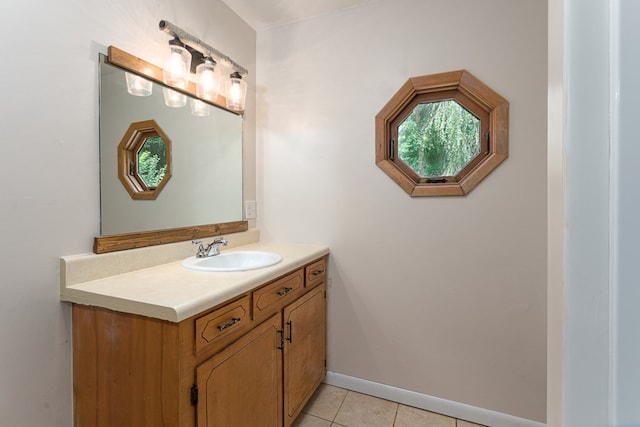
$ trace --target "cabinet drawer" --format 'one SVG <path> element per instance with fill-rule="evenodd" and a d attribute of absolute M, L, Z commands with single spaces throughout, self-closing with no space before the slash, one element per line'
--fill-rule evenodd
<path fill-rule="evenodd" d="M 319 284 L 325 281 L 326 277 L 326 257 L 320 260 L 309 265 L 305 269 L 305 275 L 306 279 L 305 283 L 305 287 L 310 288 Z"/>
<path fill-rule="evenodd" d="M 206 315 L 195 320 L 195 351 L 197 355 L 204 350 L 213 347 L 219 348 L 229 342 L 226 338 L 237 338 L 237 335 L 248 328 L 251 324 L 250 309 L 251 304 L 249 295 L 246 295 L 240 299 L 226 305 Z"/>
<path fill-rule="evenodd" d="M 280 309 L 285 304 L 295 299 L 302 292 L 304 285 L 304 274 L 302 269 L 299 270 L 253 292 L 253 314 L 255 319 L 263 314 L 271 313 L 275 310 Z"/>

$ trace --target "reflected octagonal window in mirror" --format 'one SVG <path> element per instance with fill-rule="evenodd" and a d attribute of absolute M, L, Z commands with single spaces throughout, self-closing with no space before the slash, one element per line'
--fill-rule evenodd
<path fill-rule="evenodd" d="M 156 199 L 162 189 L 171 178 L 171 141 L 154 120 L 143 121 L 131 123 L 118 146 L 118 177 L 124 187 L 133 199 Z"/>
<path fill-rule="evenodd" d="M 391 178 L 411 196 L 437 196 L 466 195 L 508 156 L 508 102 L 465 70 L 457 71 L 409 79 L 387 104 L 376 117 L 376 164 Z"/>

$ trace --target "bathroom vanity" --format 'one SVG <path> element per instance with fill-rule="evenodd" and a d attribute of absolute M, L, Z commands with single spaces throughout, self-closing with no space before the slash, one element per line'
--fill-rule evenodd
<path fill-rule="evenodd" d="M 243 215 L 242 105 L 230 106 L 221 94 L 212 99 L 199 99 L 194 81 L 177 94 L 163 85 L 164 70 L 111 46 L 107 57 L 100 56 L 100 87 L 101 233 L 94 242 L 94 253 L 61 258 L 61 300 L 72 303 L 74 426 L 135 427 L 147 426 L 186 427 L 289 427 L 326 374 L 326 292 L 328 248 L 322 246 L 260 243 L 257 230 L 249 230 Z M 257 253 L 277 254 L 278 263 L 249 271 L 197 271 L 203 260 L 182 265 L 197 252 L 189 239 L 214 236 L 220 238 L 223 233 L 229 244 L 220 256 L 201 245 L 197 251 L 210 264 L 221 264 L 226 252 L 245 251 L 233 259 L 256 261 Z M 205 109 L 206 114 L 194 114 L 191 108 L 167 108 L 166 94 L 174 93 Z M 141 154 L 158 158 L 158 174 L 148 173 Z M 149 83 L 144 97 L 128 83 L 134 79 Z M 173 25 L 163 20 L 160 27 Z"/>
<path fill-rule="evenodd" d="M 137 255 L 112 254 L 110 260 L 102 261 L 92 255 L 61 258 L 62 299 L 73 303 L 74 421 L 76 426 L 222 426 L 226 427 L 259 426 L 290 426 L 322 380 L 326 372 L 326 285 L 328 248 L 320 246 L 253 243 L 232 249 L 266 250 L 280 254 L 283 260 L 276 265 L 258 270 L 226 273 L 189 271 L 176 261 L 109 275 Z M 98 278 L 91 277 L 99 264 L 106 273 L 98 273 Z"/>

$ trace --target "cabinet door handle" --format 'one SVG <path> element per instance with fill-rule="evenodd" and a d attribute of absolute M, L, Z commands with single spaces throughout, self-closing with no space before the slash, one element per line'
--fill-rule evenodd
<path fill-rule="evenodd" d="M 312 272 L 312 276 L 316 277 L 317 276 L 322 275 L 320 274 L 324 273 L 324 269 L 320 269 L 316 270 Z"/>
<path fill-rule="evenodd" d="M 288 325 L 289 329 L 289 336 L 285 339 L 291 343 L 292 343 L 292 321 L 289 321 L 285 323 Z"/>
<path fill-rule="evenodd" d="M 283 296 L 287 294 L 294 289 L 291 287 L 285 287 L 285 288 L 277 292 L 279 296 Z"/>
<path fill-rule="evenodd" d="M 280 336 L 279 342 L 280 344 L 277 348 L 277 349 L 284 350 L 284 329 L 277 329 L 277 332 Z"/>
<path fill-rule="evenodd" d="M 226 323 L 222 324 L 218 326 L 219 331 L 222 331 L 228 328 L 233 326 L 241 321 L 241 319 L 239 318 L 232 318 L 231 320 Z"/>

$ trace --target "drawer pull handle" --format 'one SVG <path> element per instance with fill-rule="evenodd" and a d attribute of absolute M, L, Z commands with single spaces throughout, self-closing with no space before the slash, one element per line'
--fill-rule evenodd
<path fill-rule="evenodd" d="M 323 269 L 318 269 L 320 270 L 316 270 L 311 274 L 315 277 L 321 275 L 321 274 L 325 272 L 324 271 Z"/>
<path fill-rule="evenodd" d="M 221 331 L 233 326 L 241 321 L 241 319 L 239 318 L 232 318 L 231 320 L 224 324 L 219 325 L 218 328 Z"/>
<path fill-rule="evenodd" d="M 287 294 L 293 290 L 293 288 L 291 287 L 285 287 L 285 288 L 277 292 L 277 293 L 279 296 L 283 296 Z"/>

